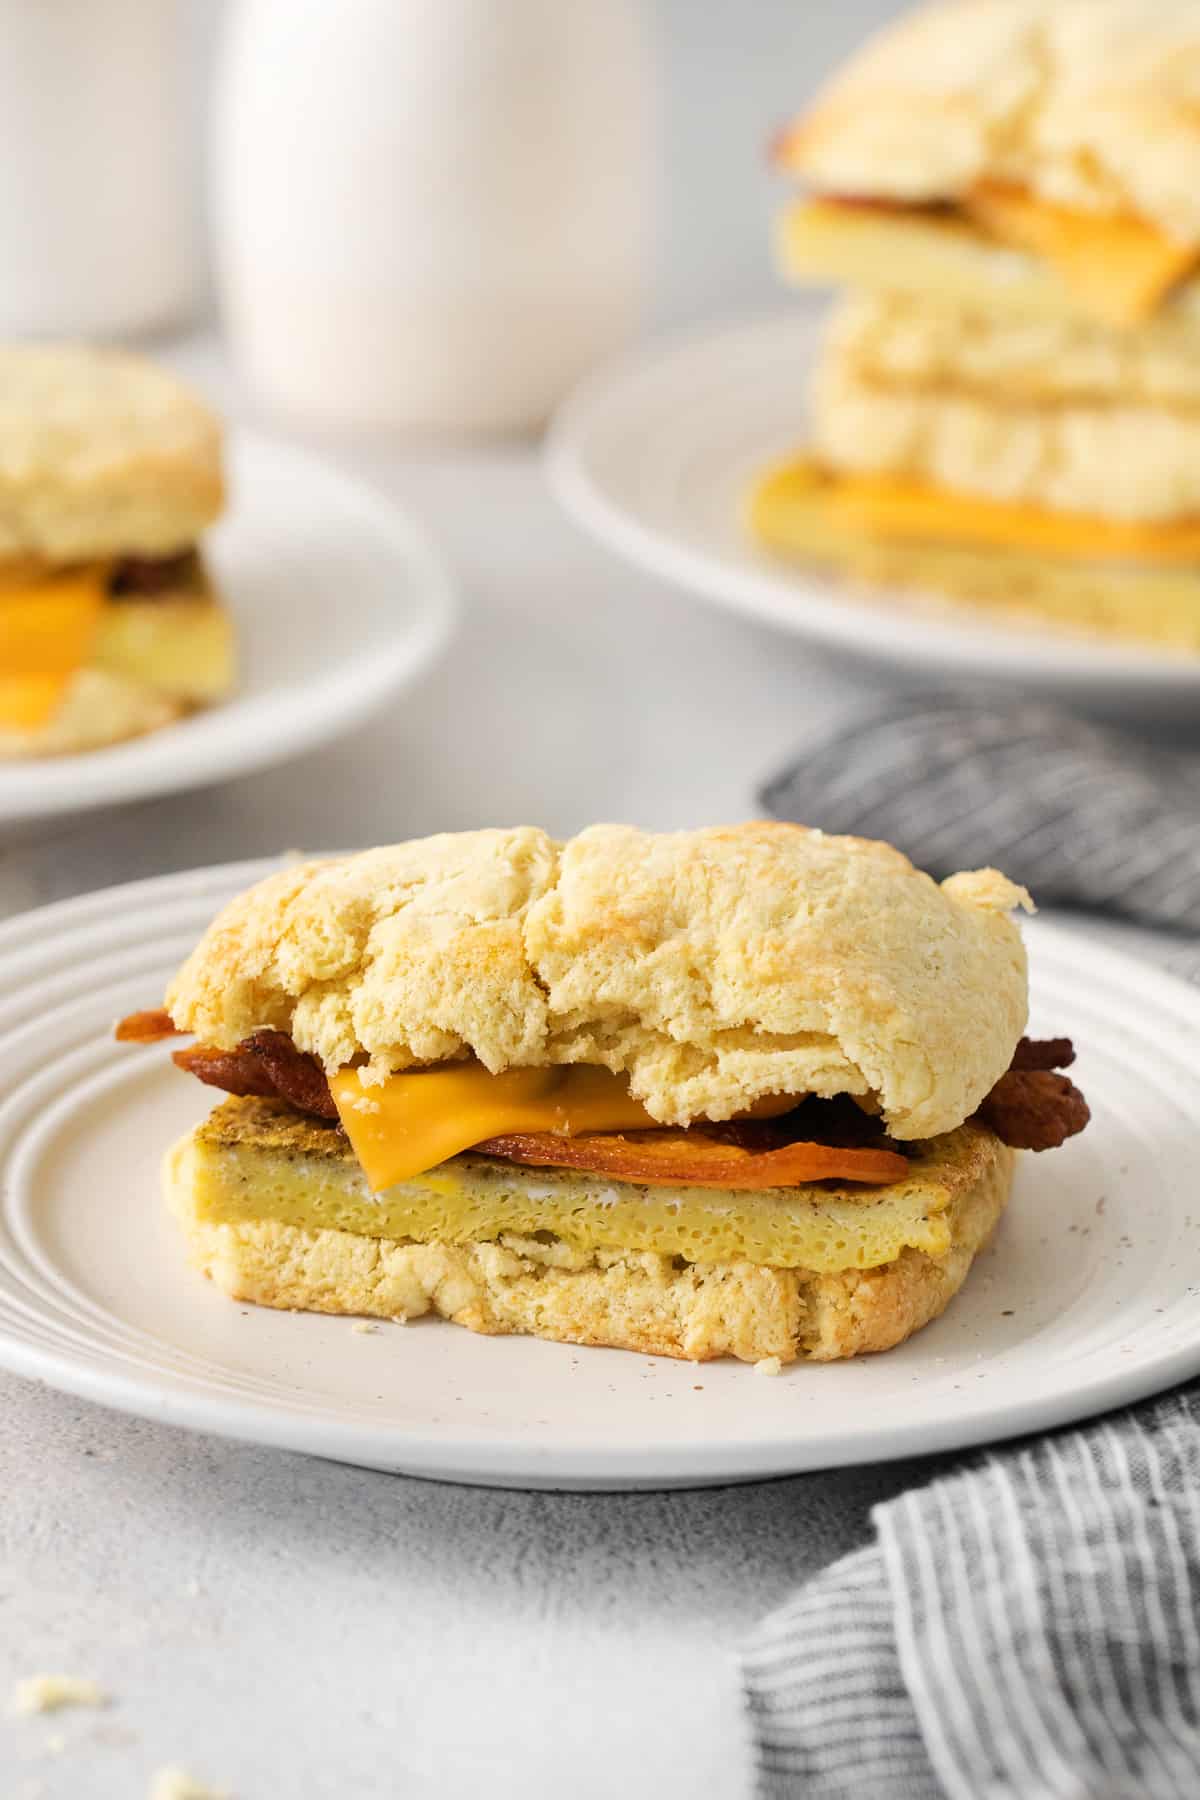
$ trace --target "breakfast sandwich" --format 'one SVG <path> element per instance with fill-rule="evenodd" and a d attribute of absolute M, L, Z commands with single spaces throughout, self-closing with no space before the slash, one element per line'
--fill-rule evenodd
<path fill-rule="evenodd" d="M 1071 1044 L 1025 1041 L 1027 966 L 1011 912 L 1029 897 L 993 869 L 957 875 L 939 886 L 890 846 L 778 823 L 660 835 L 598 825 L 562 845 L 534 828 L 456 833 L 286 869 L 226 907 L 173 980 L 163 1010 L 132 1015 L 117 1030 L 126 1042 L 193 1034 L 175 1063 L 229 1096 L 166 1157 L 166 1191 L 196 1264 L 230 1296 L 276 1307 L 406 1320 L 431 1311 L 483 1333 L 512 1333 L 696 1359 L 832 1359 L 892 1347 L 946 1308 L 1009 1199 L 1015 1148 L 1052 1149 L 1087 1123 L 1087 1105 L 1065 1075 Z"/>
<path fill-rule="evenodd" d="M 1196 652 L 1200 637 L 1200 139 L 1184 75 L 1200 53 L 1200 0 L 1167 0 L 1151 9 L 1127 0 L 935 0 L 875 37 L 775 144 L 776 162 L 807 186 L 780 223 L 779 262 L 791 280 L 844 283 L 852 293 L 835 315 L 813 386 L 810 437 L 800 454 L 764 475 L 750 499 L 751 529 L 768 548 L 868 584 L 918 590 L 1089 633 L 1114 633 Z"/>
<path fill-rule="evenodd" d="M 0 347 L 0 759 L 90 750 L 155 729 L 227 695 L 234 681 L 233 629 L 210 580 L 199 545 L 200 534 L 220 513 L 224 498 L 219 425 L 207 408 L 173 376 L 138 357 L 83 346 Z"/>

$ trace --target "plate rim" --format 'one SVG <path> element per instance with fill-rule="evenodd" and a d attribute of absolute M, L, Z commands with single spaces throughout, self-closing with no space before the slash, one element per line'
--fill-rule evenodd
<path fill-rule="evenodd" d="M 448 563 L 429 530 L 410 509 L 340 464 L 275 434 L 237 424 L 228 429 L 226 459 L 231 464 L 248 454 L 280 469 L 298 471 L 346 507 L 368 512 L 405 575 L 408 617 L 390 655 L 377 657 L 354 685 L 316 711 L 303 704 L 290 709 L 286 719 L 273 721 L 272 734 L 238 732 L 239 695 L 207 711 L 213 720 L 228 714 L 234 729 L 180 755 L 170 727 L 108 748 L 123 759 L 116 771 L 105 760 L 108 750 L 57 757 L 0 760 L 0 829 L 203 788 L 277 766 L 343 736 L 377 712 L 394 694 L 418 680 L 445 652 L 461 614 L 458 587 Z M 333 679 L 326 677 L 319 685 L 326 694 L 333 690 Z"/>
<path fill-rule="evenodd" d="M 735 567 L 718 553 L 691 544 L 622 504 L 595 476 L 590 461 L 597 433 L 615 406 L 635 400 L 677 360 L 714 361 L 737 345 L 788 337 L 810 353 L 821 324 L 810 305 L 787 312 L 777 307 L 666 332 L 599 365 L 570 392 L 551 418 L 543 449 L 543 465 L 550 490 L 568 517 L 598 543 L 704 603 L 873 665 L 928 675 L 936 669 L 998 682 L 1021 680 L 1105 696 L 1193 698 L 1200 692 L 1200 656 L 1172 655 L 1130 642 L 1092 642 L 1064 633 L 1026 633 L 956 611 L 941 614 L 839 591 L 816 573 L 806 577 L 763 559 Z M 803 438 L 804 403 L 797 403 L 796 440 Z"/>
<path fill-rule="evenodd" d="M 1003 1399 L 967 1417 L 878 1422 L 843 1441 L 834 1433 L 763 1436 L 741 1447 L 699 1440 L 664 1448 L 642 1437 L 549 1448 L 514 1438 L 442 1431 L 435 1437 L 414 1428 L 300 1414 L 269 1400 L 208 1393 L 194 1376 L 164 1383 L 153 1371 L 127 1374 L 96 1366 L 85 1350 L 50 1349 L 12 1336 L 0 1322 L 0 1368 L 109 1408 L 230 1439 L 434 1479 L 477 1485 L 595 1491 L 726 1485 L 937 1453 L 958 1452 L 1079 1422 L 1166 1390 L 1200 1372 L 1200 1317 L 1193 1342 L 1154 1352 L 1131 1367 L 1115 1360 L 1076 1385 L 1041 1396 Z M 215 907 L 252 880 L 281 867 L 285 859 L 273 856 L 218 864 L 121 883 L 15 915 L 0 924 L 0 966 L 33 935 L 45 944 L 72 925 L 87 935 L 106 914 L 173 896 L 192 901 L 210 893 Z M 1149 1006 L 1161 1006 L 1178 1028 L 1194 1030 L 1200 1042 L 1200 989 L 1121 947 L 1090 937 L 1066 917 L 1041 918 L 1033 928 L 1039 938 L 1052 941 L 1070 962 L 1081 956 L 1091 970 L 1137 985 Z"/>

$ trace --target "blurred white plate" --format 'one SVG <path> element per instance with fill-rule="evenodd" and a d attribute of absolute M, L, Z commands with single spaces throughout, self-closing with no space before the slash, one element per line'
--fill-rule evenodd
<path fill-rule="evenodd" d="M 1037 1032 L 1074 1035 L 1095 1123 L 1061 1152 L 1022 1159 L 1015 1198 L 994 1242 L 945 1316 L 895 1352 L 842 1365 L 799 1365 L 770 1380 L 737 1363 L 696 1365 L 513 1338 L 486 1339 L 433 1319 L 357 1335 L 347 1320 L 274 1312 L 231 1302 L 186 1266 L 182 1244 L 159 1199 L 162 1152 L 214 1104 L 214 1095 L 173 1068 L 167 1050 L 116 1046 L 110 1025 L 124 1011 L 158 1002 L 165 980 L 221 903 L 274 865 L 243 864 L 140 883 L 25 915 L 0 928 L 0 1365 L 104 1404 L 175 1424 L 389 1470 L 477 1483 L 593 1489 L 727 1482 L 965 1446 L 1076 1419 L 1153 1392 L 1200 1371 L 1200 1195 L 1194 1154 L 1200 1125 L 1200 993 L 1059 924 L 1030 929 Z"/>
<path fill-rule="evenodd" d="M 230 511 L 204 539 L 217 582 L 237 624 L 241 665 L 239 688 L 230 700 L 155 733 L 89 754 L 0 763 L 0 825 L 74 811 L 195 787 L 283 761 L 349 730 L 421 673 L 447 641 L 455 609 L 447 574 L 424 535 L 403 511 L 341 473 L 287 446 L 240 431 L 230 441 Z"/>
<path fill-rule="evenodd" d="M 911 669 L 925 678 L 940 673 L 1014 682 L 1124 711 L 1157 711 L 1164 702 L 1200 699 L 1200 659 L 1141 647 L 1093 641 L 975 618 L 969 611 L 899 595 L 880 597 L 795 568 L 756 549 L 741 527 L 742 500 L 756 472 L 802 445 L 805 429 L 805 385 L 817 345 L 818 326 L 811 315 L 796 314 L 698 330 L 602 369 L 569 398 L 554 421 L 547 448 L 549 479 L 560 501 L 578 523 L 619 554 L 713 603 L 860 657 Z"/>

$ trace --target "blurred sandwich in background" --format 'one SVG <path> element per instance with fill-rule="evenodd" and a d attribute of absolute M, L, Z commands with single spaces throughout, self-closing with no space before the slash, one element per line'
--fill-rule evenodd
<path fill-rule="evenodd" d="M 235 657 L 232 624 L 213 589 L 198 545 L 199 533 L 219 515 L 224 499 L 219 425 L 206 406 L 165 371 L 130 355 L 71 346 L 0 347 L 0 759 L 87 751 L 159 728 L 195 708 L 223 699 L 234 685 Z"/>
<path fill-rule="evenodd" d="M 787 208 L 778 232 L 781 267 L 792 281 L 847 283 L 853 292 L 837 307 L 813 386 L 809 442 L 802 454 L 763 476 L 750 498 L 751 529 L 768 548 L 869 585 L 914 590 L 1070 628 L 1200 651 L 1200 118 L 1192 94 L 1200 62 L 1200 0 L 1160 0 L 1152 9 L 1128 0 L 940 0 L 900 20 L 863 49 L 774 146 L 779 167 L 802 178 L 810 192 Z"/>

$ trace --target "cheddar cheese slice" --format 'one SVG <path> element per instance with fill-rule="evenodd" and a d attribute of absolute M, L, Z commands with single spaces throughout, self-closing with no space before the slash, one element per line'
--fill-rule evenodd
<path fill-rule="evenodd" d="M 428 1170 L 486 1139 L 514 1132 L 553 1132 L 568 1136 L 583 1132 L 649 1129 L 658 1123 L 629 1093 L 626 1082 L 603 1068 L 582 1066 L 509 1070 L 495 1075 L 478 1063 L 466 1062 L 395 1075 L 378 1085 L 364 1085 L 358 1069 L 343 1070 L 329 1082 L 342 1124 L 373 1191 L 379 1192 Z"/>
<path fill-rule="evenodd" d="M 0 727 L 20 731 L 35 730 L 47 721 L 61 703 L 76 671 L 88 660 L 107 599 L 107 565 L 97 564 L 49 578 L 0 585 Z"/>
<path fill-rule="evenodd" d="M 28 732 L 37 730 L 48 721 L 65 698 L 74 674 L 7 675 L 0 672 L 0 731 Z"/>
<path fill-rule="evenodd" d="M 86 660 L 107 598 L 107 568 L 97 565 L 21 587 L 0 589 L 0 673 L 8 676 L 70 673 Z"/>
<path fill-rule="evenodd" d="M 1019 187 L 1000 183 L 981 183 L 963 201 L 965 215 L 998 241 L 1041 257 L 1055 269 L 1083 307 L 1102 322 L 1119 327 L 1138 324 L 1151 317 L 1178 283 L 1200 266 L 1200 245 L 1176 242 L 1139 217 L 1094 215 L 1052 205 Z"/>
<path fill-rule="evenodd" d="M 1200 563 L 1200 517 L 1162 523 L 1130 523 L 989 500 L 898 477 L 834 473 L 810 458 L 798 457 L 769 472 L 756 488 L 751 500 L 751 524 L 769 542 L 787 534 L 777 527 L 795 507 L 818 505 L 827 524 L 838 530 L 893 541 L 957 544 L 1026 551 L 1053 558 L 1181 567 Z"/>

